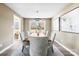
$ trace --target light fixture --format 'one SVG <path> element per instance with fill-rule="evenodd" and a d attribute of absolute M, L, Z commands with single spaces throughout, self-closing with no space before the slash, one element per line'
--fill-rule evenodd
<path fill-rule="evenodd" d="M 36 21 L 42 20 L 39 18 L 35 18 Z M 39 11 L 40 10 L 36 10 L 36 14 L 38 15 Z"/>
<path fill-rule="evenodd" d="M 35 18 L 36 21 L 42 20 L 39 18 Z"/>
<path fill-rule="evenodd" d="M 36 13 L 39 13 L 39 10 L 36 10 Z"/>

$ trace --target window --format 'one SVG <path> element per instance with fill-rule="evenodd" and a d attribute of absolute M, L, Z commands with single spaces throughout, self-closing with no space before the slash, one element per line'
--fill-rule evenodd
<path fill-rule="evenodd" d="M 30 31 L 36 31 L 45 30 L 45 20 L 38 18 L 33 19 L 35 20 L 30 20 Z"/>
<path fill-rule="evenodd" d="M 18 39 L 19 38 L 19 34 L 21 30 L 21 19 L 15 15 L 13 15 L 14 19 L 13 32 L 15 33 L 13 34 L 15 37 L 15 39 Z"/>

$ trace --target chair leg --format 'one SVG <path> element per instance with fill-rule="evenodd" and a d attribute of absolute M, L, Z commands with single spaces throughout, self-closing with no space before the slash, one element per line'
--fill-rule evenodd
<path fill-rule="evenodd" d="M 22 53 L 24 49 L 24 46 L 22 46 Z"/>
<path fill-rule="evenodd" d="M 52 46 L 52 51 L 54 54 L 54 50 Z"/>

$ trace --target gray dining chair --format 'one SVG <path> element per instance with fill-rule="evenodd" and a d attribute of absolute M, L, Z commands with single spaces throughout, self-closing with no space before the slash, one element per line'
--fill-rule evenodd
<path fill-rule="evenodd" d="M 25 47 L 26 51 L 27 49 L 26 54 L 29 54 L 29 46 L 30 44 L 28 38 L 25 37 L 24 32 L 21 32 L 20 34 L 22 45 L 22 51 L 24 55 L 26 53 L 23 52 Z"/>
<path fill-rule="evenodd" d="M 56 37 L 56 33 L 53 33 L 53 35 L 51 35 L 52 37 L 51 41 L 49 38 L 48 43 L 48 47 L 49 45 L 48 50 L 49 50 L 53 52 L 54 53 L 53 45 Z"/>

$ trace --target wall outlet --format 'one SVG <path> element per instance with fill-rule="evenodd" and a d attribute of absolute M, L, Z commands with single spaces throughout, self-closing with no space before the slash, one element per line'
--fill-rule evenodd
<path fill-rule="evenodd" d="M 0 47 L 4 46 L 2 45 L 4 44 L 0 44 Z"/>

